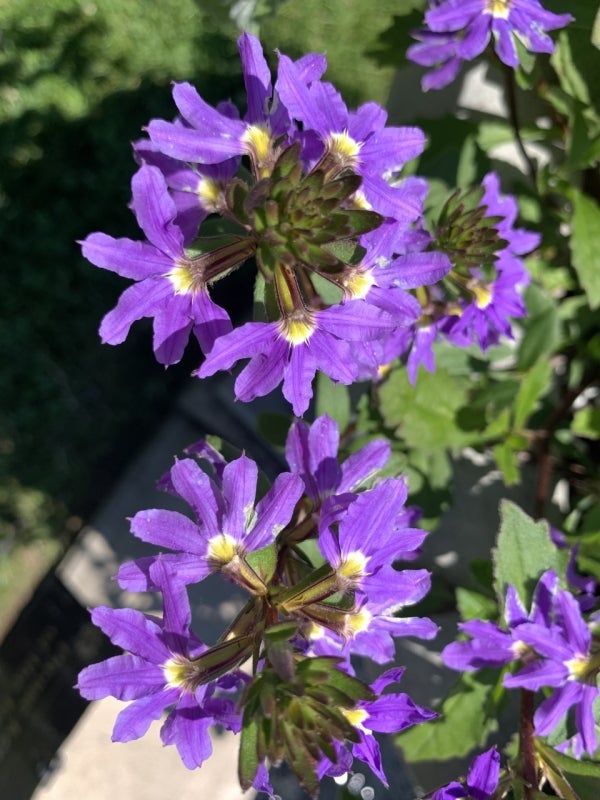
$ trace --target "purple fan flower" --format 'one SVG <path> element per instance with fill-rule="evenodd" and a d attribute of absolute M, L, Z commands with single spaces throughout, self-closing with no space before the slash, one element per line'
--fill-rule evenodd
<path fill-rule="evenodd" d="M 446 646 L 440 655 L 446 666 L 459 671 L 473 671 L 487 667 L 499 667 L 520 659 L 527 661 L 535 655 L 522 639 L 520 633 L 522 624 L 530 622 L 542 625 L 550 625 L 553 600 L 558 588 L 558 576 L 552 571 L 548 571 L 541 576 L 535 589 L 530 612 L 527 612 L 513 586 L 509 586 L 507 590 L 504 611 L 505 630 L 492 621 L 472 620 L 459 624 L 459 629 L 470 636 L 470 640 L 454 642 Z"/>
<path fill-rule="evenodd" d="M 314 131 L 322 143 L 320 157 L 335 173 L 349 168 L 362 177 L 361 193 L 371 208 L 385 215 L 408 222 L 418 219 L 422 212 L 422 200 L 419 189 L 409 182 L 396 188 L 389 185 L 385 179 L 398 172 L 406 162 L 419 155 L 423 150 L 425 139 L 422 129 L 410 127 L 395 128 L 386 127 L 387 115 L 384 109 L 375 103 L 366 103 L 353 112 L 349 112 L 341 96 L 330 83 L 319 81 L 308 82 L 303 80 L 299 68 L 286 55 L 280 55 L 277 87 L 279 95 L 292 118 L 302 123 L 305 130 Z"/>
<path fill-rule="evenodd" d="M 472 61 L 483 52 L 491 39 L 498 58 L 509 67 L 515 68 L 520 64 L 515 39 L 519 40 L 529 51 L 536 53 L 553 53 L 555 44 L 546 32 L 564 27 L 574 19 L 570 14 L 555 14 L 544 9 L 539 0 L 433 0 L 425 16 L 426 29 L 413 34 L 418 41 L 407 50 L 407 58 L 423 66 L 435 68 L 423 79 L 423 89 L 440 89 L 452 81 L 458 72 L 462 61 Z"/>
<path fill-rule="evenodd" d="M 153 583 L 163 595 L 164 615 L 161 619 L 130 609 L 97 608 L 92 613 L 92 620 L 115 644 L 130 652 L 87 667 L 80 673 L 77 687 L 84 698 L 94 700 L 110 696 L 132 702 L 119 713 L 112 735 L 113 741 L 125 742 L 140 738 L 146 733 L 151 723 L 169 711 L 161 729 L 161 739 L 166 746 L 174 743 L 186 767 L 193 769 L 201 765 L 211 754 L 212 747 L 208 731 L 212 725 L 219 725 L 238 733 L 241 726 L 241 716 L 233 699 L 222 696 L 222 692 L 229 693 L 246 680 L 240 673 L 232 673 L 215 681 L 199 684 L 190 678 L 189 666 L 207 649 L 190 631 L 191 614 L 186 590 L 174 577 L 160 557 L 150 568 Z"/>
<path fill-rule="evenodd" d="M 285 452 L 290 471 L 301 476 L 304 483 L 306 493 L 316 508 L 326 499 L 333 495 L 348 495 L 351 500 L 355 499 L 355 492 L 377 473 L 387 462 L 390 456 L 390 446 L 386 440 L 374 440 L 351 455 L 340 465 L 338 458 L 340 437 L 337 422 L 325 415 L 316 419 L 311 425 L 299 420 L 294 421 L 287 436 Z"/>
<path fill-rule="evenodd" d="M 458 782 L 454 781 L 434 792 L 431 800 L 459 800 L 463 797 L 467 800 L 489 800 L 498 786 L 500 770 L 500 757 L 495 746 L 475 758 L 471 763 L 464 786 Z"/>
<path fill-rule="evenodd" d="M 272 544 L 280 531 L 288 524 L 303 490 L 303 484 L 299 476 L 288 473 L 280 474 L 264 497 L 254 506 L 257 486 L 258 470 L 255 462 L 243 455 L 223 468 L 222 486 L 217 485 L 192 458 L 176 461 L 170 472 L 170 482 L 173 492 L 187 502 L 194 512 L 196 521 L 176 511 L 154 509 L 138 512 L 131 520 L 131 532 L 142 540 L 176 552 L 159 557 L 167 563 L 184 584 L 200 581 L 212 572 L 220 571 L 245 586 L 254 574 L 243 569 L 244 555 Z M 152 566 L 158 558 L 151 556 L 127 563 L 120 568 L 117 577 L 122 587 L 132 591 L 147 591 L 155 588 L 152 578 Z M 249 590 L 257 589 L 255 585 L 248 585 Z"/>
<path fill-rule="evenodd" d="M 401 478 L 382 479 L 374 488 L 360 494 L 343 515 L 335 533 L 331 526 L 335 519 L 321 519 L 318 543 L 323 555 L 337 573 L 341 589 L 359 589 L 373 600 L 381 599 L 382 586 L 375 578 L 381 569 L 388 569 L 387 584 L 384 590 L 386 597 L 402 602 L 402 595 L 406 590 L 401 573 L 395 572 L 389 565 L 404 552 L 418 549 L 427 535 L 424 530 L 405 526 L 405 504 L 407 493 L 406 482 Z"/>
<path fill-rule="evenodd" d="M 522 317 L 527 313 L 521 293 L 531 280 L 521 257 L 537 247 L 540 241 L 539 234 L 515 227 L 518 209 L 515 197 L 500 194 L 499 179 L 495 173 L 490 173 L 483 178 L 484 193 L 479 205 L 486 209 L 486 216 L 500 219 L 495 225 L 499 238 L 507 244 L 495 253 L 495 278 L 489 282 L 481 269 L 471 267 L 465 275 L 465 267 L 455 267 L 442 282 L 421 291 L 422 313 L 416 322 L 404 328 L 399 328 L 389 336 L 383 345 L 382 363 L 388 363 L 399 353 L 405 353 L 410 381 L 415 382 L 419 365 L 431 372 L 435 366 L 433 345 L 436 341 L 446 339 L 455 346 L 466 347 L 476 344 L 483 350 L 499 342 L 502 336 L 512 338 L 511 319 Z M 452 293 L 446 287 L 446 282 L 454 284 Z M 462 293 L 456 298 L 456 288 Z"/>
<path fill-rule="evenodd" d="M 496 279 L 490 283 L 486 283 L 478 272 L 473 270 L 473 301 L 462 306 L 460 316 L 454 317 L 446 329 L 446 335 L 450 341 L 467 346 L 475 341 L 483 350 L 499 342 L 501 335 L 512 338 L 510 319 L 526 316 L 526 308 L 522 299 L 522 291 L 529 283 L 530 277 L 520 257 L 530 252 L 538 246 L 541 238 L 539 234 L 513 227 L 519 210 L 514 196 L 500 194 L 499 177 L 494 173 L 490 173 L 482 179 L 485 191 L 480 205 L 487 207 L 486 216 L 501 217 L 500 221 L 495 226 L 500 236 L 508 245 L 497 253 L 497 259 L 495 263 Z"/>
<path fill-rule="evenodd" d="M 185 125 L 155 119 L 148 125 L 148 133 L 152 141 L 163 154 L 179 160 L 195 164 L 218 164 L 231 158 L 246 155 L 250 156 L 256 173 L 260 175 L 272 160 L 274 139 L 294 133 L 288 114 L 272 85 L 271 75 L 260 44 L 256 38 L 245 33 L 238 41 L 247 95 L 248 107 L 244 120 L 237 119 L 207 104 L 189 83 L 175 84 L 172 95 Z M 327 66 L 323 55 L 309 54 L 295 63 L 298 79 L 303 82 L 318 80 Z"/>
<path fill-rule="evenodd" d="M 361 301 L 353 301 L 318 311 L 305 310 L 302 317 L 292 316 L 273 323 L 250 322 L 220 338 L 196 374 L 201 378 L 208 377 L 218 371 L 231 369 L 238 360 L 250 358 L 250 363 L 242 370 L 235 383 L 236 398 L 246 402 L 267 394 L 283 381 L 283 395 L 291 404 L 296 415 L 301 417 L 308 408 L 312 394 L 312 382 L 317 369 L 323 372 L 336 382 L 351 384 L 356 380 L 359 368 L 353 350 L 360 350 L 364 343 L 391 329 L 395 323 L 391 316 Z"/>
<path fill-rule="evenodd" d="M 95 265 L 136 281 L 122 295 L 115 309 L 105 316 L 100 327 L 100 334 L 104 343 L 117 344 L 125 340 L 133 322 L 145 317 L 154 317 L 154 353 L 161 364 L 169 365 L 179 362 L 192 330 L 204 352 L 209 352 L 215 339 L 232 329 L 228 314 L 210 299 L 205 282 L 195 273 L 194 262 L 186 255 L 184 233 L 175 221 L 177 209 L 168 191 L 163 174 L 155 167 L 143 165 L 132 179 L 133 208 L 138 222 L 148 241 L 135 241 L 125 238 L 115 239 L 102 233 L 94 233 L 81 242 L 83 255 Z"/>
<path fill-rule="evenodd" d="M 519 636 L 538 656 L 517 673 L 504 676 L 504 685 L 509 688 L 523 688 L 535 691 L 544 687 L 551 687 L 556 690 L 540 704 L 534 715 L 534 723 L 537 734 L 544 736 L 551 734 L 564 716 L 573 708 L 578 741 L 574 747 L 593 756 L 598 746 L 593 709 L 593 705 L 599 694 L 597 679 L 600 672 L 600 659 L 588 627 L 582 616 L 580 607 L 574 597 L 567 590 L 560 590 L 554 599 L 553 619 L 546 624 L 537 621 L 521 625 L 518 630 Z"/>
<path fill-rule="evenodd" d="M 373 701 L 360 701 L 354 709 L 341 710 L 360 735 L 361 742 L 351 745 L 352 756 L 367 764 L 384 785 L 388 785 L 382 764 L 380 749 L 373 733 L 397 733 L 415 725 L 435 719 L 438 715 L 434 712 L 413 702 L 409 696 L 404 693 L 383 693 L 390 684 L 399 682 L 404 672 L 403 668 L 394 668 L 387 671 L 371 685 L 371 689 L 379 696 Z M 340 743 L 337 748 L 338 758 L 335 764 L 324 756 L 319 765 L 319 776 L 328 775 L 336 776 L 348 771 L 350 764 Z"/>
<path fill-rule="evenodd" d="M 311 651 L 318 655 L 330 655 L 347 657 L 351 655 L 361 655 L 381 664 L 392 661 L 395 656 L 394 638 L 409 636 L 429 640 L 437 636 L 438 626 L 428 618 L 397 616 L 398 612 L 423 599 L 430 589 L 430 573 L 426 570 L 407 570 L 397 571 L 385 565 L 368 582 L 370 597 L 363 596 L 364 603 L 360 599 L 356 610 L 346 615 L 345 628 L 340 634 L 312 624 L 306 633 L 309 639 Z"/>

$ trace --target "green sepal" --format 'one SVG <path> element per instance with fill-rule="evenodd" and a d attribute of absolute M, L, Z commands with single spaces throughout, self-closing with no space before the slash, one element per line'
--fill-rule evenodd
<path fill-rule="evenodd" d="M 244 558 L 251 568 L 260 578 L 264 584 L 268 584 L 271 580 L 275 572 L 277 566 L 278 552 L 276 545 L 273 543 L 263 548 L 246 554 Z"/>

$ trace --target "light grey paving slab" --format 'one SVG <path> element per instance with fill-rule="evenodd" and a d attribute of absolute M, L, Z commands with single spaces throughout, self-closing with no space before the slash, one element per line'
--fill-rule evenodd
<path fill-rule="evenodd" d="M 110 698 L 91 704 L 71 734 L 62 745 L 58 754 L 59 765 L 46 784 L 35 791 L 31 800 L 153 800 L 213 798 L 217 800 L 250 800 L 256 795 L 253 791 L 243 794 L 237 782 L 236 771 L 237 740 L 233 733 L 213 734 L 213 754 L 201 769 L 190 771 L 184 767 L 174 747 L 162 747 L 156 723 L 142 739 L 124 744 L 110 742 L 110 737 L 115 717 L 124 704 Z"/>

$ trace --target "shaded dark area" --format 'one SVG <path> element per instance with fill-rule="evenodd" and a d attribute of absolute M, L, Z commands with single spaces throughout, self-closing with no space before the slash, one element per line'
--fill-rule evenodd
<path fill-rule="evenodd" d="M 153 117 L 171 118 L 175 112 L 167 77 L 151 75 L 137 77 L 134 88 L 107 94 L 86 118 L 67 119 L 58 105 L 32 111 L 0 124 L 0 151 L 4 165 L 0 179 L 0 232 L 3 242 L 3 269 L 0 275 L 0 481 L 7 489 L 0 498 L 0 546 L 4 549 L 40 536 L 59 535 L 68 515 L 86 516 L 167 406 L 177 385 L 199 364 L 200 350 L 193 344 L 184 362 L 166 371 L 152 357 L 150 324 L 137 323 L 125 344 L 118 348 L 101 345 L 96 332 L 101 319 L 113 306 L 129 282 L 86 264 L 75 241 L 98 229 L 117 236 L 141 237 L 127 204 L 130 198 L 129 178 L 135 170 L 129 143 L 142 135 L 142 127 Z M 0 65 L 0 87 L 22 86 L 58 74 L 69 84 L 87 86 L 91 81 L 101 97 L 106 82 L 126 86 L 133 84 L 126 63 L 102 63 L 104 27 L 101 20 L 83 18 L 78 11 L 55 12 L 51 27 L 23 30 L 16 27 L 3 31 L 4 57 Z M 204 64 L 209 55 L 215 73 L 189 75 L 209 102 L 236 95 L 241 89 L 235 39 L 228 33 L 196 32 Z M 32 525 L 23 522 L 18 499 L 21 487 L 34 488 L 53 498 Z M 217 288 L 217 300 L 237 315 L 251 294 L 238 288 L 248 281 L 243 275 Z M 19 54 L 40 48 L 49 59 L 43 69 L 27 71 Z M 50 43 L 58 30 L 63 31 L 59 46 Z"/>
<path fill-rule="evenodd" d="M 115 655 L 119 652 L 91 621 L 88 611 L 82 607 L 55 576 L 50 574 L 44 580 L 0 648 L 0 786 L 10 789 L 10 800 L 28 800 L 39 782 L 51 767 L 57 749 L 73 728 L 88 703 L 72 688 L 78 673 L 87 664 Z"/>

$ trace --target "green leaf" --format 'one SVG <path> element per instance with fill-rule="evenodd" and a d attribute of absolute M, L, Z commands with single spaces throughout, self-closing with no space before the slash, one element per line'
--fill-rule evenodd
<path fill-rule="evenodd" d="M 386 426 L 396 430 L 396 435 L 405 441 L 408 446 L 417 450 L 464 446 L 475 438 L 478 434 L 468 431 L 463 431 L 458 427 L 456 418 L 458 410 L 465 404 L 470 381 L 465 377 L 451 376 L 447 370 L 440 368 L 435 373 L 419 372 L 416 385 L 412 387 L 405 368 L 393 370 L 379 389 L 380 409 Z"/>
<path fill-rule="evenodd" d="M 573 206 L 572 233 L 570 243 L 573 263 L 582 286 L 586 293 L 591 308 L 594 309 L 600 306 L 600 250 L 597 239 L 600 228 L 600 206 L 590 197 L 575 189 L 571 189 L 571 195 Z"/>
<path fill-rule="evenodd" d="M 498 610 L 496 601 L 488 596 L 476 591 L 459 586 L 456 590 L 456 598 L 458 610 L 463 621 L 467 621 L 473 619 L 496 619 Z"/>
<path fill-rule="evenodd" d="M 575 434 L 584 438 L 595 440 L 600 439 L 600 408 L 586 407 L 577 411 L 574 416 L 571 429 Z"/>
<path fill-rule="evenodd" d="M 520 475 L 517 457 L 515 450 L 511 447 L 509 442 L 504 442 L 493 447 L 493 454 L 497 464 L 503 475 L 504 484 L 507 486 L 518 484 L 520 480 Z"/>
<path fill-rule="evenodd" d="M 251 787 L 259 765 L 257 752 L 258 746 L 258 724 L 257 719 L 245 712 L 242 726 L 238 764 L 238 775 L 240 784 L 243 792 Z"/>
<path fill-rule="evenodd" d="M 348 426 L 350 419 L 351 410 L 349 390 L 345 385 L 338 383 L 334 383 L 328 376 L 323 373 L 318 373 L 317 379 L 316 398 L 316 416 L 327 415 L 334 419 L 338 424 L 340 432 L 343 432 Z"/>
<path fill-rule="evenodd" d="M 600 49 L 600 7 L 599 7 L 595 17 L 592 29 L 591 43 L 597 48 Z"/>
<path fill-rule="evenodd" d="M 494 584 L 500 607 L 503 609 L 507 586 L 513 584 L 524 606 L 529 607 L 535 586 L 542 573 L 550 569 L 555 570 L 559 575 L 563 575 L 565 562 L 564 555 L 559 552 L 550 539 L 548 523 L 544 521 L 535 522 L 511 501 L 502 500 L 500 506 L 501 525 L 493 555 L 494 569 Z"/>
<path fill-rule="evenodd" d="M 290 418 L 282 414 L 274 412 L 263 412 L 258 415 L 257 425 L 260 436 L 268 442 L 277 447 L 283 449 L 285 445 L 290 426 Z"/>
<path fill-rule="evenodd" d="M 496 708 L 491 700 L 497 683 L 497 674 L 491 670 L 482 670 L 477 673 L 464 673 L 445 700 L 439 710 L 442 716 L 438 719 L 415 727 L 400 735 L 397 740 L 408 762 L 430 761 L 443 761 L 452 758 L 465 756 L 476 747 L 483 747 L 489 734 L 497 730 Z"/>
<path fill-rule="evenodd" d="M 514 427 L 517 431 L 521 430 L 534 410 L 538 400 L 549 389 L 552 372 L 551 364 L 547 358 L 541 358 L 528 370 L 522 378 L 515 401 L 514 420 Z"/>
<path fill-rule="evenodd" d="M 559 339 L 560 327 L 557 306 L 554 300 L 536 286 L 531 286 L 526 290 L 525 298 L 529 314 L 528 318 L 523 322 L 525 333 L 521 341 L 517 356 L 517 365 L 519 370 L 524 372 L 532 367 L 541 357 L 553 351 Z"/>
<path fill-rule="evenodd" d="M 366 53 L 380 67 L 392 66 L 397 67 L 406 66 L 406 48 L 411 43 L 410 32 L 421 27 L 423 20 L 423 11 L 426 0 L 398 0 L 394 5 L 395 14 L 391 25 L 380 34 L 375 48 Z"/>
<path fill-rule="evenodd" d="M 600 762 L 588 760 L 577 760 L 563 754 L 536 738 L 535 743 L 536 754 L 542 763 L 544 772 L 549 772 L 548 777 L 555 790 L 563 789 L 561 796 L 578 800 L 598 800 L 598 788 L 600 784 Z"/>

